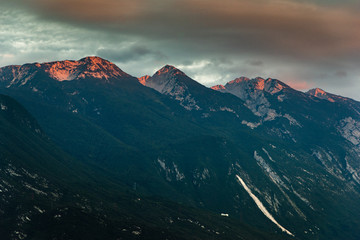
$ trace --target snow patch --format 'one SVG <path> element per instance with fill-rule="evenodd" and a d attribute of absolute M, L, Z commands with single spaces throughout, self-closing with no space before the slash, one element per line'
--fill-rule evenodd
<path fill-rule="evenodd" d="M 293 189 L 293 192 L 297 197 L 308 205 L 311 206 L 310 203 L 310 201 L 308 200 Z"/>
<path fill-rule="evenodd" d="M 338 162 L 337 162 L 335 157 L 332 152 L 328 152 L 321 148 L 317 149 L 319 150 L 314 150 L 312 151 L 312 155 L 316 157 L 321 163 L 324 167 L 327 172 L 336 177 L 342 180 L 346 180 L 342 177 L 342 171 L 338 165 Z"/>
<path fill-rule="evenodd" d="M 236 114 L 237 115 L 235 111 L 233 109 L 226 107 L 220 107 L 220 109 L 219 107 L 220 111 L 225 111 Z"/>
<path fill-rule="evenodd" d="M 40 194 L 43 195 L 47 196 L 47 193 L 44 192 L 31 186 L 31 185 L 27 183 L 23 184 L 25 185 L 25 187 L 33 191 L 37 194 L 40 195 Z"/>
<path fill-rule="evenodd" d="M 276 185 L 281 186 L 287 189 L 289 189 L 288 188 L 285 184 L 276 173 L 266 162 L 260 155 L 258 155 L 257 151 L 254 151 L 254 158 L 257 162 L 258 165 L 267 173 L 270 178 Z"/>
<path fill-rule="evenodd" d="M 273 160 L 273 159 L 265 148 L 262 148 L 263 152 L 268 156 L 269 160 L 272 160 L 270 161 L 275 162 L 275 160 Z"/>
<path fill-rule="evenodd" d="M 347 170 L 351 175 L 354 181 L 356 181 L 359 185 L 360 183 L 360 171 L 358 171 L 351 166 L 349 162 L 348 157 L 345 157 L 346 164 L 346 168 Z"/>
<path fill-rule="evenodd" d="M 36 206 L 34 206 L 34 210 L 35 208 L 39 213 L 43 214 L 41 213 L 45 213 L 45 210 L 43 210 L 40 208 Z"/>
<path fill-rule="evenodd" d="M 6 111 L 8 109 L 7 106 L 1 103 L 0 102 L 1 110 Z"/>
<path fill-rule="evenodd" d="M 283 93 L 282 95 L 278 95 L 277 98 L 277 99 L 279 102 L 283 102 L 286 98 L 286 97 Z"/>
<path fill-rule="evenodd" d="M 27 238 L 27 234 L 23 233 L 19 231 L 14 231 L 13 235 L 14 235 L 18 238 L 16 239 L 22 240 Z"/>
<path fill-rule="evenodd" d="M 268 211 L 259 199 L 254 195 L 250 189 L 241 178 L 240 176 L 236 175 L 236 176 L 238 180 L 249 195 L 253 200 L 257 206 L 265 216 L 277 226 L 284 232 L 288 234 L 289 235 L 294 237 L 294 235 L 289 231 L 277 222 L 275 219 Z"/>
<path fill-rule="evenodd" d="M 303 213 L 297 206 L 290 198 L 286 193 L 283 188 L 284 188 L 287 190 L 289 190 L 289 188 L 281 179 L 277 174 L 266 162 L 260 155 L 258 155 L 257 151 L 254 151 L 254 157 L 258 164 L 268 176 L 272 182 L 276 185 L 294 209 L 302 218 L 306 220 L 306 216 Z"/>
<path fill-rule="evenodd" d="M 261 123 L 257 123 L 247 122 L 245 119 L 244 121 L 243 119 L 242 124 L 247 126 L 252 129 L 254 129 L 261 125 Z"/>
<path fill-rule="evenodd" d="M 166 180 L 170 182 L 174 177 L 176 180 L 177 181 L 182 181 L 184 178 L 185 180 L 185 175 L 182 173 L 180 171 L 177 165 L 173 162 L 172 164 L 172 168 L 167 166 L 164 160 L 162 160 L 159 158 L 158 157 L 157 161 L 159 164 L 162 170 L 165 172 Z"/>
<path fill-rule="evenodd" d="M 22 175 L 14 171 L 16 170 L 9 168 L 6 169 L 6 171 L 11 175 L 9 176 L 17 177 L 21 177 Z"/>
<path fill-rule="evenodd" d="M 298 121 L 290 115 L 288 114 L 284 114 L 283 117 L 289 120 L 290 125 L 294 125 L 300 127 L 302 127 L 302 125 L 298 123 Z"/>
<path fill-rule="evenodd" d="M 347 117 L 349 118 L 342 119 L 339 124 L 338 131 L 343 137 L 349 141 L 354 145 L 359 146 L 360 140 L 360 122 L 358 122 L 351 117 Z"/>
<path fill-rule="evenodd" d="M 204 180 L 210 178 L 210 174 L 208 169 L 206 168 L 205 167 L 201 175 L 201 179 Z"/>
<path fill-rule="evenodd" d="M 178 166 L 174 163 L 173 164 L 176 175 L 176 180 L 179 181 L 183 180 L 185 177 L 185 175 L 178 170 Z"/>

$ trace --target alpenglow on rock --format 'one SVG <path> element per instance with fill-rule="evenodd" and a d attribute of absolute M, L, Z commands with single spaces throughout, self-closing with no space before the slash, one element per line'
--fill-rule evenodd
<path fill-rule="evenodd" d="M 255 92 L 260 91 L 269 92 L 267 93 L 274 94 L 279 93 L 282 89 L 286 88 L 290 88 L 289 86 L 282 82 L 278 80 L 270 78 L 264 79 L 259 77 L 252 79 L 245 77 L 241 77 L 227 83 L 226 85 L 217 85 L 212 87 L 212 89 L 233 94 L 245 101 L 249 98 L 249 95 Z"/>
<path fill-rule="evenodd" d="M 189 90 L 188 84 L 193 84 L 194 81 L 188 77 L 183 72 L 171 65 L 166 65 L 155 73 L 151 78 L 146 76 L 139 78 L 139 82 L 145 86 L 152 88 L 161 93 L 172 97 L 176 100 L 180 102 L 183 107 L 188 110 L 200 110 L 201 108 L 197 103 L 197 102 L 192 95 Z M 201 84 L 195 83 L 199 85 Z"/>
<path fill-rule="evenodd" d="M 315 89 L 311 89 L 305 93 L 308 94 L 308 95 L 316 97 L 320 99 L 324 99 L 327 100 L 331 102 L 335 102 L 335 100 L 329 96 L 331 94 L 329 94 L 323 90 L 319 88 L 313 88 Z"/>
<path fill-rule="evenodd" d="M 114 64 L 106 60 L 99 57 L 87 57 L 76 61 L 70 60 L 42 63 L 27 64 L 20 66 L 17 65 L 4 67 L 0 69 L 0 81 L 3 82 L 10 78 L 13 80 L 8 85 L 9 87 L 13 86 L 21 86 L 26 84 L 37 74 L 46 73 L 49 77 L 59 81 L 69 81 L 89 78 L 96 79 L 102 79 L 106 81 L 120 77 L 128 77 L 130 76 Z"/>

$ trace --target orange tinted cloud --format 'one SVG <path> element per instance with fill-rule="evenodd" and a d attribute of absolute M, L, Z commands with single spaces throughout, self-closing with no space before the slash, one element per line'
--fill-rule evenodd
<path fill-rule="evenodd" d="M 61 17 L 68 17 L 72 20 L 84 22 L 105 22 L 109 23 L 113 21 L 118 21 L 123 20 L 132 19 L 139 16 L 144 10 L 140 0 L 125 1 L 111 0 L 50 0 L 52 1 L 45 0 L 29 0 L 27 3 L 29 7 L 33 6 L 44 12 L 44 14 L 49 15 L 54 15 Z"/>
<path fill-rule="evenodd" d="M 345 54 L 355 50 L 360 50 L 360 19 L 357 12 L 347 8 L 319 6 L 307 3 L 298 3 L 294 1 L 241 1 L 235 0 L 219 1 L 197 0 L 186 0 L 182 2 L 185 12 L 191 12 L 201 20 L 196 23 L 205 27 L 211 25 L 215 33 L 227 35 L 242 36 L 250 38 L 253 43 L 250 47 L 257 47 L 271 49 L 272 46 L 281 52 L 284 48 L 290 54 L 294 54 L 316 56 L 323 56 Z M 237 39 L 240 43 L 249 41 L 241 39 Z"/>
<path fill-rule="evenodd" d="M 56 43 L 52 55 L 59 53 L 58 48 L 68 51 L 69 47 L 76 50 L 80 49 L 86 54 L 93 54 L 97 53 L 123 64 L 143 60 L 148 69 L 158 68 L 154 64 L 159 61 L 163 64 L 182 64 L 187 61 L 199 62 L 207 61 L 212 63 L 196 70 L 205 76 L 224 76 L 221 81 L 225 82 L 242 75 L 273 77 L 285 81 L 289 79 L 301 79 L 296 83 L 288 82 L 297 89 L 307 89 L 305 80 L 326 89 L 326 85 L 339 89 L 344 86 L 357 83 L 359 74 L 358 65 L 360 61 L 360 19 L 358 15 L 360 2 L 353 0 L 216 0 L 27 0 L 0 0 L 0 7 L 5 3 L 14 6 L 18 10 L 36 17 L 33 26 L 37 20 L 42 27 L 36 27 L 37 31 L 29 30 L 31 35 L 35 33 L 32 46 L 25 48 L 33 59 L 34 55 L 30 49 L 42 49 L 46 47 L 52 50 L 52 42 Z M 13 29 L 20 29 L 24 24 L 9 16 L 9 35 L 2 34 L 0 48 L 8 51 Z M 70 38 L 62 31 L 55 35 L 47 27 L 50 22 L 69 29 Z M 19 33 L 19 40 L 27 39 L 28 35 Z M 73 29 L 80 29 L 91 33 L 91 38 L 86 34 Z M 50 45 L 41 44 L 42 38 L 46 38 Z M 38 33 L 42 28 L 46 29 L 39 38 Z M 359 90 L 354 90 L 354 95 L 358 95 Z M 258 60 L 254 63 L 248 62 L 252 59 Z M 70 23 L 77 28 L 70 28 Z"/>
<path fill-rule="evenodd" d="M 299 90 L 304 91 L 302 90 L 307 90 L 313 87 L 310 83 L 304 81 L 298 80 L 289 80 L 291 81 L 286 81 L 286 85 L 287 84 L 291 87 L 297 90 Z"/>
<path fill-rule="evenodd" d="M 360 50 L 360 19 L 357 12 L 349 8 L 318 5 L 290 0 L 186 0 L 50 0 L 28 0 L 28 5 L 36 11 L 41 11 L 42 14 L 76 24 L 92 24 L 104 29 L 114 30 L 154 38 L 182 38 L 190 40 L 203 40 L 205 45 L 218 43 L 221 48 L 235 52 L 250 51 L 264 51 L 276 55 L 284 54 L 309 57 L 329 57 L 343 55 Z"/>

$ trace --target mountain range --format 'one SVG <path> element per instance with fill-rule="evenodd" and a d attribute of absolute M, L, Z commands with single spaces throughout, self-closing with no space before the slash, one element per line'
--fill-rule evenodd
<path fill-rule="evenodd" d="M 360 103 L 352 99 L 328 93 L 320 89 L 312 89 L 305 93 L 294 89 L 277 79 L 249 78 L 241 77 L 227 83 L 208 88 L 195 81 L 174 66 L 166 65 L 151 76 L 136 78 L 126 73 L 114 64 L 100 57 L 87 57 L 77 61 L 62 61 L 46 63 L 36 63 L 0 68 L 1 135 L 0 140 L 1 155 L 0 170 L 0 234 L 7 239 L 352 239 L 360 239 Z"/>

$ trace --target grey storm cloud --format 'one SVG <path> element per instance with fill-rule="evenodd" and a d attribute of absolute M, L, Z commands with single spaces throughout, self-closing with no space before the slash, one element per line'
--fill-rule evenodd
<path fill-rule="evenodd" d="M 214 0 L 78 0 L 30 0 L 24 1 L 12 0 L 46 18 L 50 18 L 85 26 L 97 27 L 102 29 L 141 36 L 151 39 L 172 40 L 182 41 L 190 45 L 194 41 L 203 43 L 202 50 L 214 50 L 214 45 L 221 51 L 237 53 L 248 52 L 258 52 L 276 55 L 284 55 L 303 57 L 334 57 L 360 50 L 360 41 L 358 12 L 346 7 L 341 8 L 328 5 L 315 5 L 310 3 L 287 0 L 280 1 L 276 0 L 226 0 L 222 1 Z"/>
<path fill-rule="evenodd" d="M 355 89 L 360 89 L 358 82 L 360 57 L 360 20 L 358 16 L 360 9 L 358 1 L 348 0 L 341 1 L 327 0 L 140 0 L 1 0 L 0 7 L 7 9 L 16 9 L 17 13 L 32 16 L 32 20 L 13 20 L 0 17 L 2 42 L 0 50 L 5 49 L 6 44 L 15 49 L 0 53 L 0 63 L 5 62 L 12 55 L 16 55 L 12 62 L 24 56 L 29 59 L 33 56 L 45 56 L 59 58 L 77 58 L 83 55 L 99 55 L 117 63 L 126 71 L 135 75 L 150 74 L 164 64 L 171 64 L 182 67 L 190 75 L 206 85 L 212 84 L 216 81 L 223 83 L 241 75 L 272 77 L 278 78 L 300 89 L 317 86 L 357 98 Z M 2 30 L 4 21 L 9 28 L 19 27 L 18 36 L 10 36 L 13 32 Z M 28 25 L 26 29 L 21 24 Z"/>
<path fill-rule="evenodd" d="M 261 60 L 251 60 L 253 61 L 249 61 L 249 64 L 253 66 L 263 66 L 264 64 L 265 63 Z"/>
<path fill-rule="evenodd" d="M 347 77 L 347 72 L 343 71 L 339 70 L 341 71 L 337 71 L 335 74 L 335 76 L 342 78 Z"/>
<path fill-rule="evenodd" d="M 113 61 L 121 63 L 126 63 L 132 61 L 138 61 L 141 59 L 145 58 L 149 58 L 166 59 L 165 55 L 159 51 L 155 51 L 145 46 L 140 45 L 136 45 L 134 46 L 126 47 L 122 47 L 115 49 L 111 49 L 107 48 L 99 49 L 95 54 L 99 56 L 107 59 L 111 59 Z"/>

